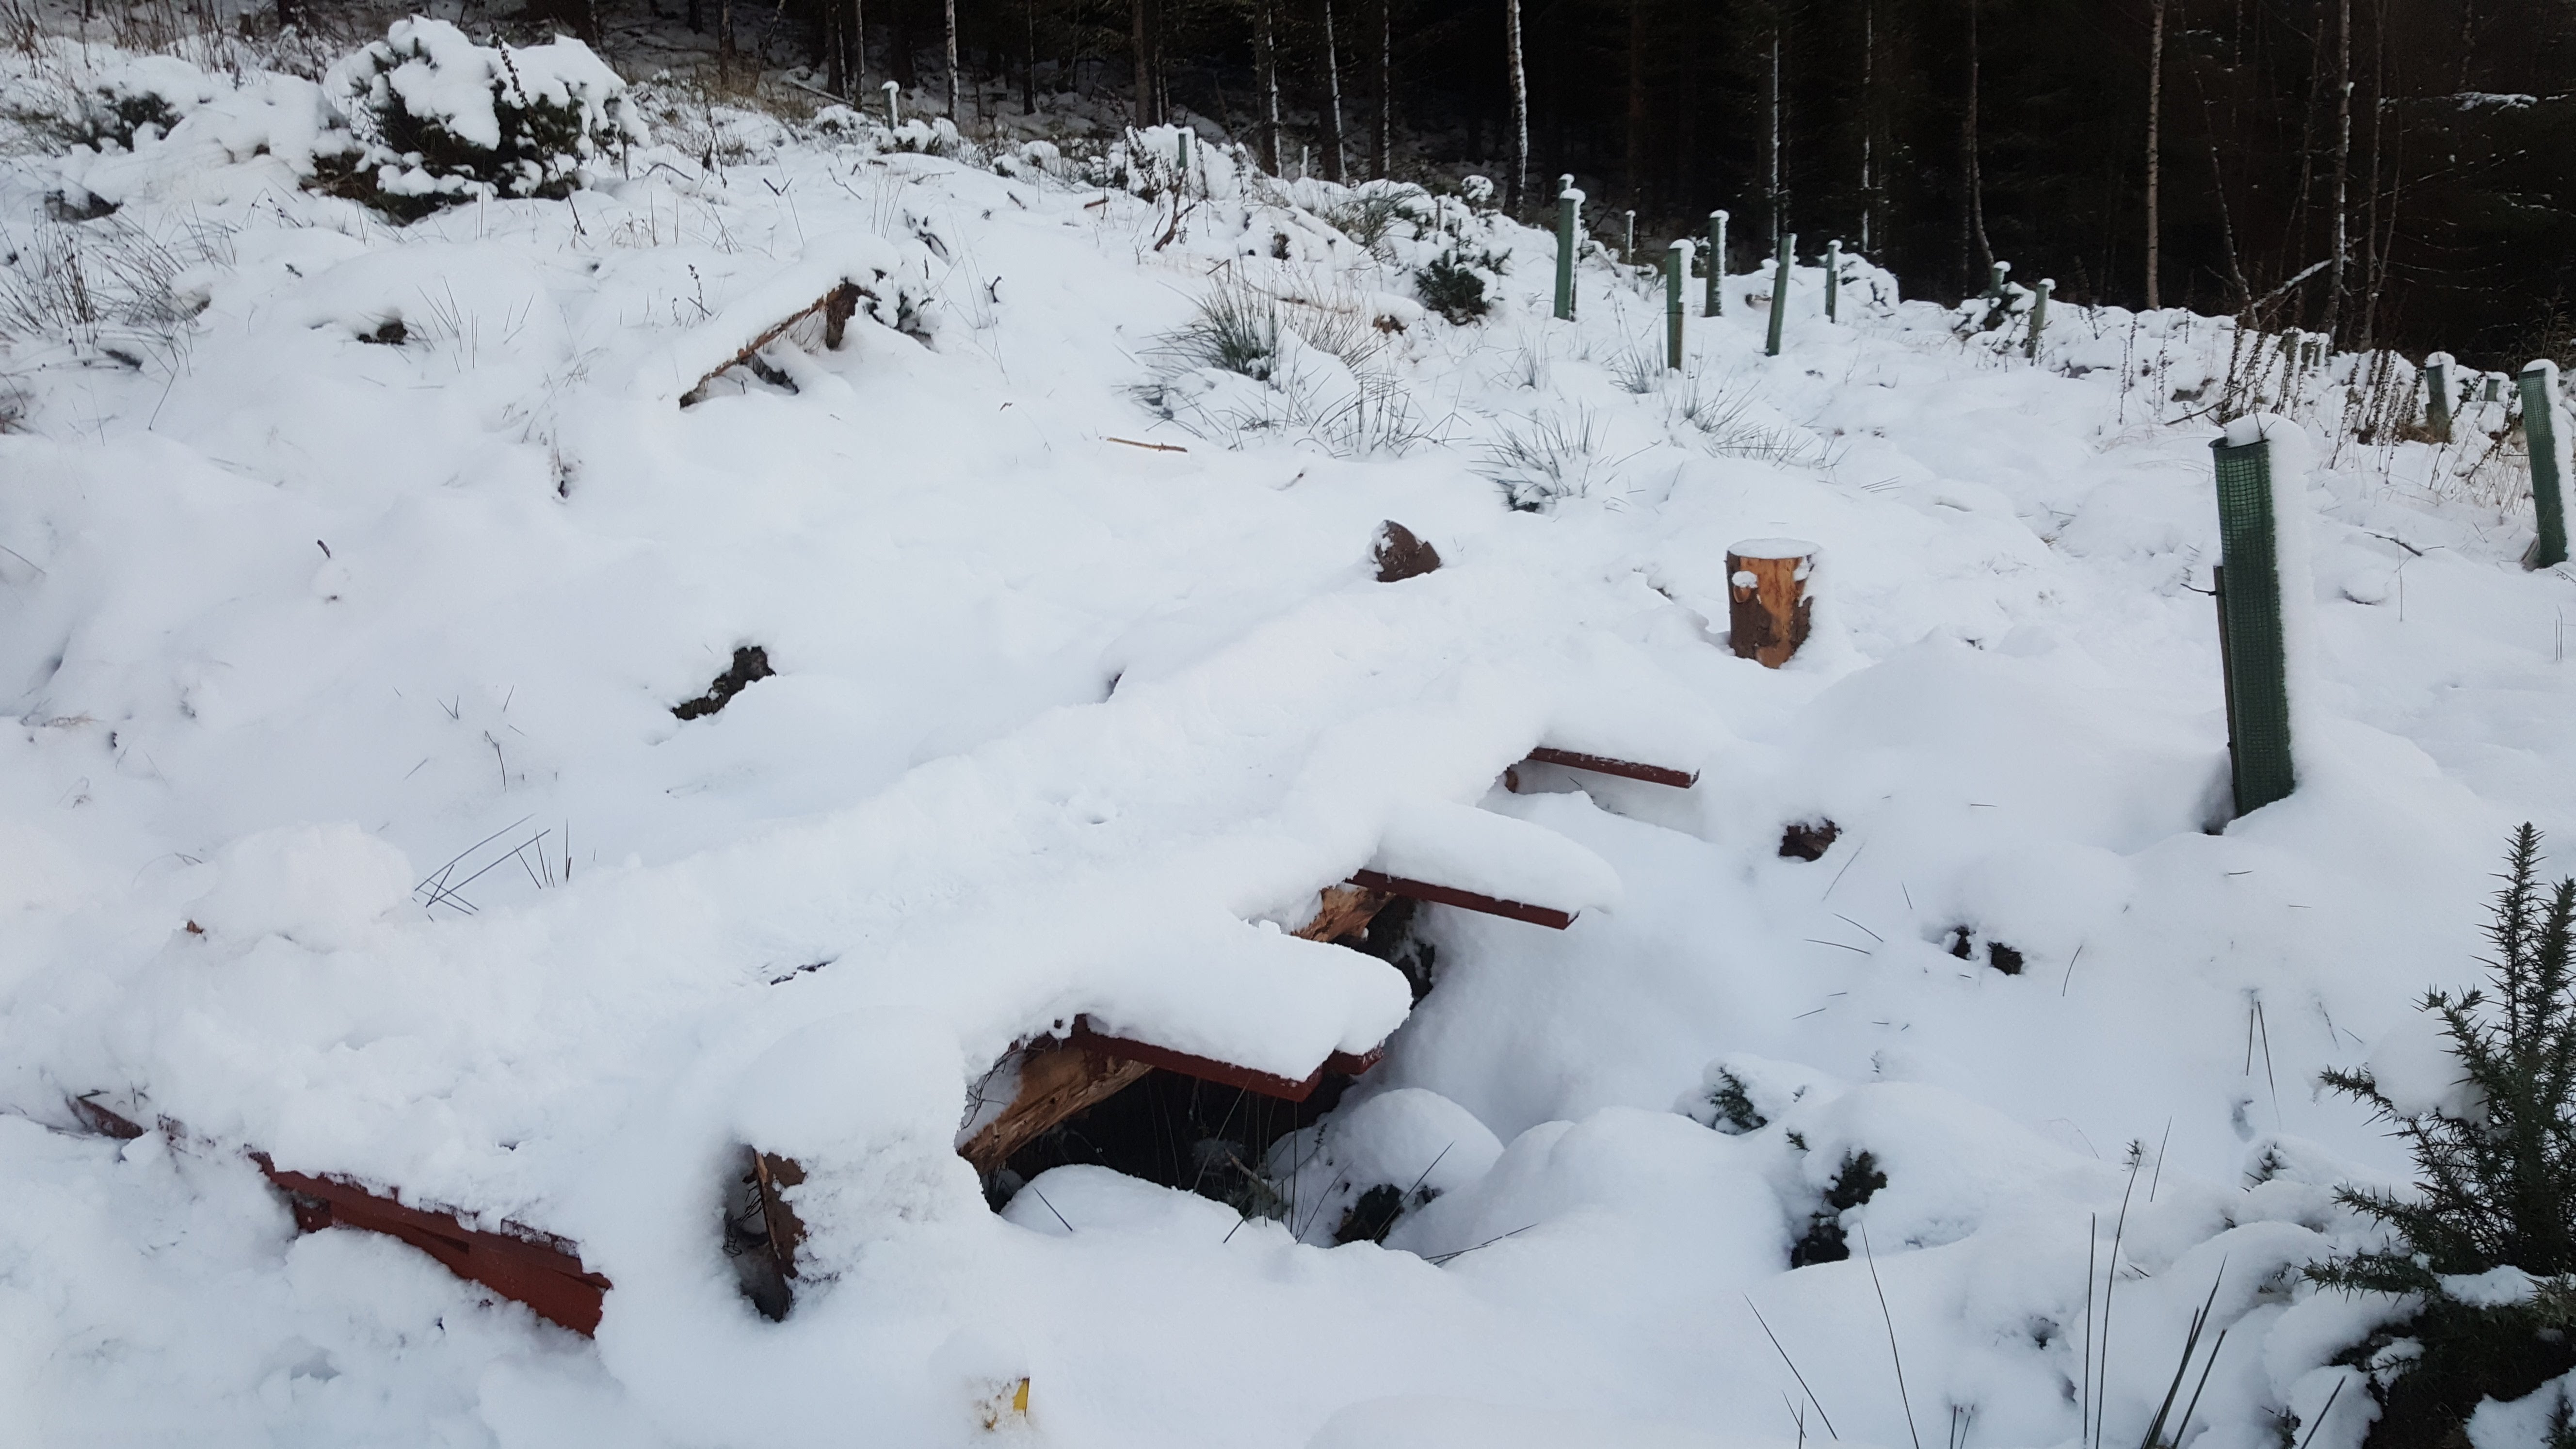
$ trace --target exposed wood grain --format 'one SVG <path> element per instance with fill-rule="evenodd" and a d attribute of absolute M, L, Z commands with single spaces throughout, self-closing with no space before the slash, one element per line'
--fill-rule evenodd
<path fill-rule="evenodd" d="M 1767 668 L 1780 668 L 1803 645 L 1809 634 L 1812 601 L 1805 590 L 1813 562 L 1812 552 L 1767 556 L 1738 552 L 1747 545 L 1739 545 L 1725 556 L 1730 585 L 1730 634 L 1733 651 L 1738 657 L 1756 660 Z"/>

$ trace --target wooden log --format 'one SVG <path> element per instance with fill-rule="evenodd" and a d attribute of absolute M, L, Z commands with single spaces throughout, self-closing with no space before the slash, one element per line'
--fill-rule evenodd
<path fill-rule="evenodd" d="M 700 400 L 707 385 L 724 372 L 738 366 L 759 366 L 758 353 L 801 323 L 818 316 L 823 320 L 823 339 L 826 350 L 839 350 L 849 321 L 854 315 L 864 291 L 857 284 L 843 281 L 810 305 L 802 307 L 757 335 L 726 362 L 702 375 L 680 398 L 680 405 L 685 408 Z"/>
<path fill-rule="evenodd" d="M 1302 1080 L 1290 1079 L 1267 1072 L 1134 1039 L 1102 1032 L 1085 1016 L 1076 1018 L 1071 1041 L 1096 1054 L 1123 1063 L 1166 1069 L 1201 1081 L 1243 1089 L 1291 1102 L 1300 1102 L 1313 1093 L 1326 1068 L 1321 1065 Z"/>
<path fill-rule="evenodd" d="M 1540 746 L 1531 750 L 1524 763 L 1546 764 L 1685 789 L 1694 786 L 1699 775 L 1694 772 L 1545 746 Z"/>
<path fill-rule="evenodd" d="M 1320 894 L 1318 909 L 1308 922 L 1289 933 L 1303 939 L 1331 943 L 1364 930 L 1393 897 L 1351 884 L 1326 887 Z"/>
<path fill-rule="evenodd" d="M 1759 540 L 1736 544 L 1725 556 L 1730 586 L 1730 641 L 1736 656 L 1755 660 L 1767 668 L 1780 668 L 1809 637 L 1812 601 L 1808 592 L 1816 551 L 1815 546 L 1798 540 Z"/>
<path fill-rule="evenodd" d="M 770 1257 L 783 1278 L 797 1277 L 796 1254 L 805 1234 L 804 1225 L 783 1197 L 783 1190 L 805 1182 L 805 1169 L 794 1159 L 755 1149 L 751 1155 Z"/>
<path fill-rule="evenodd" d="M 1018 1088 L 1009 1107 L 980 1129 L 959 1151 L 982 1174 L 994 1173 L 1017 1150 L 1057 1123 L 1100 1102 L 1143 1077 L 1150 1069 L 1150 1063 L 1114 1059 L 1072 1041 L 1045 1040 L 1017 1049 Z"/>
<path fill-rule="evenodd" d="M 254 1152 L 250 1156 L 273 1183 L 289 1194 L 298 1230 L 310 1232 L 341 1225 L 390 1235 L 427 1253 L 455 1274 L 523 1304 L 542 1317 L 586 1336 L 596 1332 L 611 1280 L 584 1268 L 576 1244 L 552 1234 L 505 1221 L 501 1233 L 466 1226 L 453 1211 L 408 1204 L 344 1177 L 279 1170 L 265 1153 Z"/>
<path fill-rule="evenodd" d="M 1363 869 L 1353 874 L 1349 883 L 1370 890 L 1490 914 L 1560 930 L 1568 928 L 1576 918 L 1575 914 L 1549 907 L 1488 896 L 1459 889 Z"/>

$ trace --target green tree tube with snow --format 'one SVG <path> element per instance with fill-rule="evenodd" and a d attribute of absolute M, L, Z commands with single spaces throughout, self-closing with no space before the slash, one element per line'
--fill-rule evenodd
<path fill-rule="evenodd" d="M 1774 284 L 1770 305 L 1765 355 L 1778 356 L 1782 349 L 1786 307 L 1789 293 L 1796 238 L 1796 233 L 1785 233 L 1782 237 L 1777 258 Z"/>
<path fill-rule="evenodd" d="M 2036 362 L 2046 324 L 2048 303 L 2053 292 L 2054 279 L 2044 278 L 2038 283 L 2028 323 L 2024 349 L 2026 357 Z"/>
<path fill-rule="evenodd" d="M 1667 365 L 1669 370 L 1680 372 L 1684 365 L 1685 333 L 1684 284 L 1690 268 L 1693 244 L 1689 239 L 1679 239 L 1670 243 L 1665 262 L 1667 330 Z"/>
<path fill-rule="evenodd" d="M 1730 214 L 1722 208 L 1711 212 L 1708 219 L 1708 263 L 1703 316 L 1716 317 L 1723 315 L 1723 304 L 1726 258 L 1726 229 Z"/>
<path fill-rule="evenodd" d="M 1830 323 L 1838 322 L 1841 261 L 1841 243 L 1838 238 L 1829 241 L 1826 251 L 1825 302 L 1826 319 Z"/>
<path fill-rule="evenodd" d="M 1559 201 L 1555 287 L 1553 315 L 1556 320 L 1571 320 L 1575 314 L 1575 262 L 1580 233 L 1580 209 L 1585 196 L 1572 185 L 1573 177 L 1569 174 L 1561 177 Z"/>
<path fill-rule="evenodd" d="M 2432 441 L 2445 444 L 2452 440 L 2453 426 L 2452 397 L 2452 357 L 2443 351 L 2427 355 L 2424 366 L 2424 377 L 2426 389 L 2425 428 Z"/>
<path fill-rule="evenodd" d="M 2295 487 L 2298 477 L 2276 478 L 2275 443 L 2295 438 L 2294 452 L 2303 452 L 2304 437 L 2284 419 L 2260 416 L 2236 419 L 2212 445 L 2223 561 L 2215 577 L 2235 814 L 2240 816 L 2288 796 L 2295 785 L 2288 669 L 2290 647 L 2281 541 L 2283 481 Z M 2301 464 L 2295 455 L 2278 473 L 2294 473 Z"/>
<path fill-rule="evenodd" d="M 2518 376 L 2523 410 L 2523 429 L 2529 453 L 2538 537 L 2528 559 L 2532 568 L 2551 568 L 2567 561 L 2568 483 L 2571 470 L 2570 443 L 2565 419 L 2561 416 L 2557 368 L 2553 362 L 2538 359 L 2528 364 Z"/>

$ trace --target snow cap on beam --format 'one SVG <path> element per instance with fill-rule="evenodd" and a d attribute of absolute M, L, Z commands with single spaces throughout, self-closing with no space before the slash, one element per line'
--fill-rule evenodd
<path fill-rule="evenodd" d="M 1446 801 L 1418 799 L 1393 813 L 1367 870 L 1384 876 L 1416 881 L 1575 915 L 1586 909 L 1616 907 L 1624 892 L 1613 867 L 1588 849 L 1556 833 L 1518 819 Z"/>

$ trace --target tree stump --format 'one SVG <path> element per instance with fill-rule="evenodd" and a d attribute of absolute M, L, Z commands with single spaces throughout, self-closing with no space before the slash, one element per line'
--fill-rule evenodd
<path fill-rule="evenodd" d="M 1768 539 L 1739 543 L 1727 552 L 1730 587 L 1730 639 L 1734 653 L 1769 668 L 1780 668 L 1803 645 L 1809 634 L 1812 601 L 1807 593 L 1817 547 L 1800 540 Z"/>

